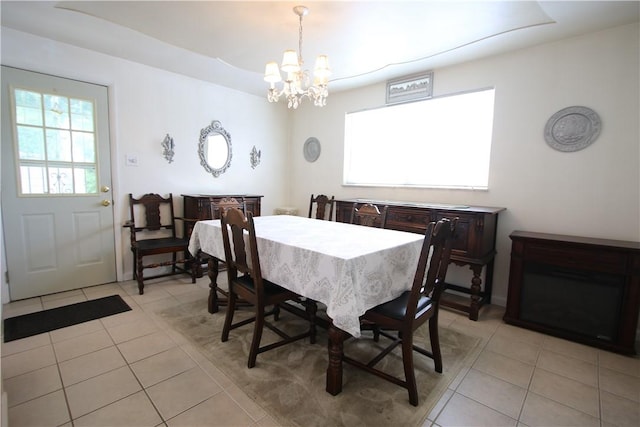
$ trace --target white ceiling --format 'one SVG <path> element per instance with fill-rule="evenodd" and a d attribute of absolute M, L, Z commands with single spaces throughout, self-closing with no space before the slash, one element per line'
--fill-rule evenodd
<path fill-rule="evenodd" d="M 78 1 L 44 2 L 2 0 L 0 4 L 2 26 L 26 32 L 205 80 L 257 95 L 265 95 L 267 86 L 262 78 L 265 63 L 271 60 L 280 61 L 283 49 L 298 49 L 298 17 L 291 11 L 295 5 L 305 4 L 311 11 L 303 20 L 303 53 L 307 66 L 312 69 L 315 55 L 328 54 L 333 69 L 329 89 L 335 92 L 499 53 L 638 21 L 640 17 L 640 2 L 592 1 L 393 1 L 302 1 L 295 2 L 249 1 Z"/>

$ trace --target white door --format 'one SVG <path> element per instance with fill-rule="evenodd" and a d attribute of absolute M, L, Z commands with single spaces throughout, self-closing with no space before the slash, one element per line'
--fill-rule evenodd
<path fill-rule="evenodd" d="M 2 146 L 2 213 L 10 297 L 11 301 L 99 284 L 114 282 L 116 278 L 114 231 L 111 186 L 107 87 L 2 66 L 1 74 Z"/>

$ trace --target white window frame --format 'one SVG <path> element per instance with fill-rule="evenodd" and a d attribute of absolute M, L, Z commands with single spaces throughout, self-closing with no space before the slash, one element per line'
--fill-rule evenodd
<path fill-rule="evenodd" d="M 345 123 L 343 185 L 348 186 L 449 188 L 488 190 L 490 158 L 493 127 L 495 88 L 485 88 L 409 103 L 392 105 L 374 109 L 345 113 Z M 489 108 L 479 112 L 476 102 L 480 102 Z"/>

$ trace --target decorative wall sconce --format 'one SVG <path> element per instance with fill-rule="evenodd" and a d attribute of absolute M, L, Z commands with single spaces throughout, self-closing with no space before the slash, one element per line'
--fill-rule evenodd
<path fill-rule="evenodd" d="M 255 146 L 251 149 L 250 158 L 251 167 L 254 169 L 260 164 L 261 152 L 260 150 L 257 150 Z"/>
<path fill-rule="evenodd" d="M 163 149 L 162 153 L 164 157 L 168 162 L 168 163 L 172 163 L 173 162 L 174 150 L 174 141 L 172 137 L 171 138 L 169 134 L 167 134 L 161 144 Z"/>

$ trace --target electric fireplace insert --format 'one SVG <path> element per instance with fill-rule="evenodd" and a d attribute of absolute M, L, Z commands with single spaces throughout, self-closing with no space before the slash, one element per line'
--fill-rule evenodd
<path fill-rule="evenodd" d="M 507 305 L 504 320 L 509 323 L 605 349 L 628 354 L 634 354 L 640 295 L 640 243 L 516 231 L 511 234 L 512 248 Z"/>

